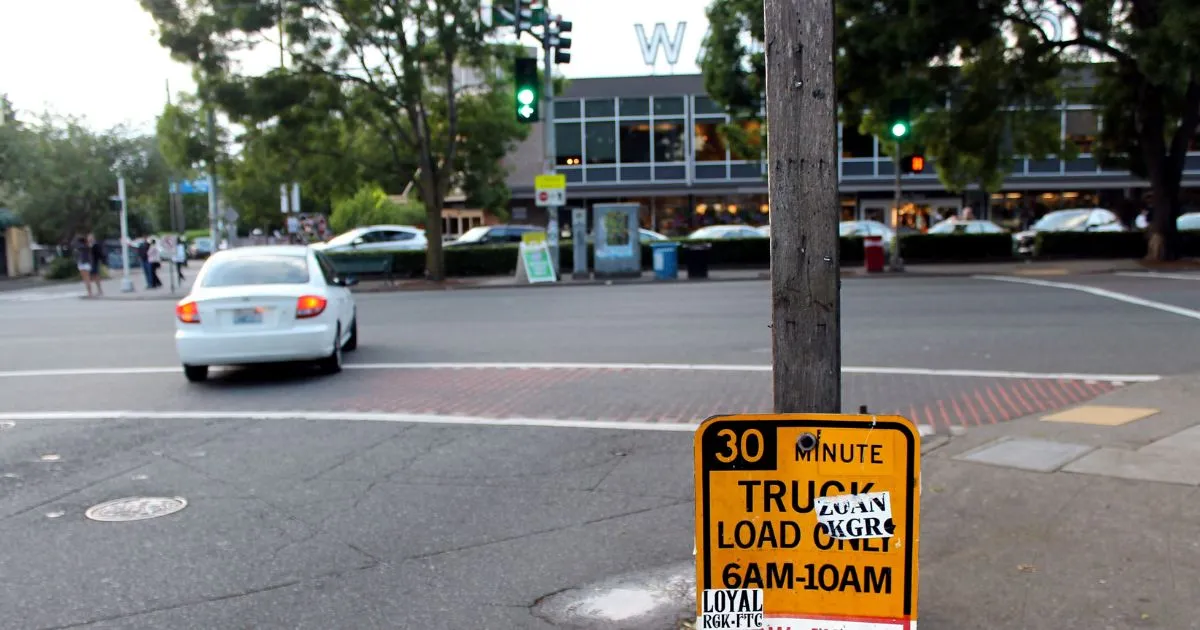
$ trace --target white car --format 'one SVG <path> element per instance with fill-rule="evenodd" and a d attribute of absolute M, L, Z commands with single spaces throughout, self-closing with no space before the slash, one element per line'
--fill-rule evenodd
<path fill-rule="evenodd" d="M 747 225 L 732 224 L 728 225 L 713 225 L 700 228 L 685 237 L 689 240 L 721 240 L 747 238 L 762 238 L 767 237 L 762 232 L 755 228 Z"/>
<path fill-rule="evenodd" d="M 303 361 L 315 361 L 327 374 L 341 371 L 344 351 L 354 351 L 358 343 L 356 303 L 349 288 L 356 280 L 339 277 L 327 256 L 305 245 L 257 246 L 218 251 L 207 260 L 194 281 L 191 292 L 176 304 L 176 349 L 187 379 L 193 382 L 205 381 L 210 366 Z"/>
<path fill-rule="evenodd" d="M 408 250 L 423 250 L 427 248 L 426 234 L 424 230 L 410 226 L 396 225 L 378 225 L 356 228 L 333 238 L 326 242 L 313 245 L 315 249 L 331 254 L 336 253 Z"/>

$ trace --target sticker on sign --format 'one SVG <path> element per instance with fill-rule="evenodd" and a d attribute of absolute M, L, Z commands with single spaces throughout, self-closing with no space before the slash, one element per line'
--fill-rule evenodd
<path fill-rule="evenodd" d="M 763 630 L 764 622 L 763 589 L 707 589 L 703 591 L 702 613 L 697 622 L 697 627 L 701 629 L 714 629 Z"/>
<path fill-rule="evenodd" d="M 889 492 L 879 492 L 866 494 L 823 497 L 815 499 L 818 523 L 825 527 L 825 532 L 832 538 L 843 539 L 890 538 L 894 530 L 890 496 Z"/>
<path fill-rule="evenodd" d="M 908 624 L 898 622 L 883 622 L 812 618 L 766 617 L 764 621 L 764 630 L 916 630 L 916 623 Z"/>

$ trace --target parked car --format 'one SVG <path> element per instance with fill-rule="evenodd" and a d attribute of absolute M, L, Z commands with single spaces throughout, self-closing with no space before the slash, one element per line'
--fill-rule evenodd
<path fill-rule="evenodd" d="M 312 245 L 314 249 L 330 254 L 334 253 L 409 250 L 424 250 L 427 246 L 426 234 L 424 230 L 410 226 L 394 225 L 378 225 L 357 228 L 335 237 L 326 242 Z"/>
<path fill-rule="evenodd" d="M 1034 249 L 1037 234 L 1041 232 L 1122 232 L 1127 230 L 1114 212 L 1100 208 L 1084 208 L 1053 211 L 1043 216 L 1027 230 L 1014 234 L 1014 244 L 1019 254 L 1031 255 Z"/>
<path fill-rule="evenodd" d="M 1180 231 L 1189 231 L 1200 230 L 1200 212 L 1192 212 L 1180 215 L 1177 219 L 1177 229 Z"/>
<path fill-rule="evenodd" d="M 198 237 L 191 240 L 188 250 L 189 257 L 193 259 L 204 259 L 210 256 L 214 252 L 213 242 L 210 237 Z"/>
<path fill-rule="evenodd" d="M 937 223 L 928 230 L 927 234 L 1004 234 L 1008 231 L 991 221 L 985 220 L 963 220 L 952 218 Z"/>
<path fill-rule="evenodd" d="M 756 228 L 746 225 L 732 224 L 734 225 L 713 225 L 700 228 L 689 234 L 686 238 L 690 240 L 722 240 L 746 238 L 765 238 L 764 234 Z"/>
<path fill-rule="evenodd" d="M 321 252 L 304 245 L 251 246 L 215 252 L 201 268 L 188 295 L 176 304 L 176 350 L 187 380 L 194 382 L 206 380 L 211 365 L 236 365 L 314 360 L 327 374 L 341 371 L 343 352 L 357 349 L 358 337 L 356 302 L 349 289 L 356 281 L 338 275 L 331 261 Z"/>
<path fill-rule="evenodd" d="M 890 256 L 897 237 L 897 233 L 882 222 L 870 220 L 852 220 L 839 222 L 839 237 L 846 238 L 861 238 L 869 236 L 877 236 L 882 238 L 886 256 Z"/>
<path fill-rule="evenodd" d="M 531 232 L 544 232 L 545 228 L 529 225 L 493 225 L 489 226 L 478 226 L 469 230 L 456 240 L 445 244 L 449 248 L 521 243 L 522 235 Z"/>

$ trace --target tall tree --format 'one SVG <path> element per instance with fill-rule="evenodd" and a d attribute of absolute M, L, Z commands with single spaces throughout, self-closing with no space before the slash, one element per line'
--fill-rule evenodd
<path fill-rule="evenodd" d="M 245 122 L 278 122 L 299 111 L 336 112 L 366 128 L 385 146 L 391 172 L 414 184 L 427 213 L 428 248 L 427 275 L 434 280 L 444 279 L 440 212 L 463 163 L 464 113 L 476 106 L 498 118 L 512 115 L 505 109 L 491 109 L 490 95 L 501 86 L 497 77 L 512 53 L 511 49 L 489 43 L 480 16 L 480 0 L 291 0 L 282 6 L 275 0 L 240 0 L 236 5 L 216 0 L 140 0 L 159 25 L 161 43 L 199 71 L 202 93 Z M 240 75 L 233 61 L 239 52 L 275 33 L 282 19 L 287 37 L 288 66 L 257 77 Z M 482 147 L 498 147 L 501 155 L 517 143 L 526 130 L 518 126 L 496 126 L 470 137 Z"/>
<path fill-rule="evenodd" d="M 1099 73 L 1100 85 L 1093 99 L 1103 112 L 1103 128 L 1095 152 L 1109 165 L 1123 165 L 1150 182 L 1154 207 L 1147 258 L 1161 260 L 1177 258 L 1175 219 L 1180 211 L 1180 187 L 1185 155 L 1200 123 L 1200 47 L 1193 45 L 1200 26 L 1200 4 L 1187 0 L 944 0 L 936 2 L 901 0 L 844 0 L 838 4 L 839 34 L 838 82 L 845 121 L 878 135 L 880 121 L 859 115 L 865 110 L 884 111 L 890 97 L 910 96 L 915 111 L 934 110 L 917 120 L 915 136 L 930 145 L 943 183 L 955 190 L 972 181 L 992 189 L 1001 182 L 1013 155 L 1057 154 L 1069 158 L 1076 148 L 1059 145 L 1056 119 L 1037 106 L 1058 102 L 1062 84 L 1084 65 Z M 755 115 L 762 93 L 761 32 L 762 0 L 714 0 L 708 11 L 713 25 L 702 62 L 708 90 L 734 113 Z M 1007 106 L 1031 105 L 1029 111 L 1005 112 Z"/>

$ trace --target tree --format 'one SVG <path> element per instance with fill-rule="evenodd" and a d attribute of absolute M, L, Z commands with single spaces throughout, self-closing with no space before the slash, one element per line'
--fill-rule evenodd
<path fill-rule="evenodd" d="M 40 119 L 17 130 L 9 147 L 14 148 L 17 168 L 6 170 L 13 207 L 38 240 L 45 243 L 63 243 L 80 233 L 95 232 L 103 236 L 116 236 L 118 232 L 118 214 L 111 198 L 116 194 L 118 172 L 126 177 L 131 230 L 140 231 L 148 226 L 147 211 L 152 207 L 155 191 L 165 191 L 166 182 L 155 151 L 153 139 L 135 136 L 120 128 L 103 132 L 93 132 L 79 120 L 43 115 Z"/>
<path fill-rule="evenodd" d="M 912 98 L 914 111 L 935 110 L 917 119 L 915 134 L 932 148 L 941 180 L 953 190 L 973 181 L 993 189 L 1000 183 L 1013 155 L 1055 153 L 1069 158 L 1076 148 L 1058 145 L 1057 123 L 1037 106 L 1058 101 L 1064 85 L 1085 66 L 1099 72 L 1100 84 L 1093 101 L 1102 109 L 1104 124 L 1096 152 L 1108 165 L 1123 165 L 1150 181 L 1154 207 L 1148 258 L 1161 261 L 1177 257 L 1175 219 L 1180 211 L 1179 191 L 1185 155 L 1200 120 L 1200 50 L 1193 43 L 1200 24 L 1200 4 L 1183 0 L 946 0 L 913 3 L 907 0 L 844 0 L 838 4 L 839 36 L 838 80 L 845 121 L 878 134 L 878 121 L 858 115 L 865 110 L 886 111 L 886 101 L 898 94 Z M 716 100 L 738 114 L 761 102 L 763 76 L 760 51 L 762 0 L 714 0 L 708 11 L 713 25 L 702 62 L 707 86 Z M 1005 112 L 1005 106 L 1028 104 L 1029 111 Z M 1051 28 L 1050 16 L 1060 16 L 1061 28 Z"/>
<path fill-rule="evenodd" d="M 424 208 L 418 203 L 407 202 L 399 203 L 392 201 L 378 185 L 368 185 L 363 187 L 352 196 L 335 202 L 329 219 L 330 227 L 337 232 L 345 232 L 360 226 L 385 224 L 398 225 L 411 225 L 420 224 L 426 216 Z"/>
<path fill-rule="evenodd" d="M 480 0 L 294 0 L 282 6 L 275 0 L 244 0 L 232 6 L 213 0 L 140 0 L 159 25 L 160 43 L 197 69 L 204 98 L 218 104 L 242 122 L 283 122 L 304 112 L 354 121 L 385 148 L 390 174 L 413 182 L 427 213 L 426 226 L 429 233 L 427 276 L 436 281 L 444 278 L 440 216 L 446 196 L 464 164 L 474 166 L 491 155 L 503 155 L 521 139 L 526 129 L 515 125 L 476 125 L 489 133 L 464 134 L 467 111 L 489 112 L 496 119 L 512 116 L 507 107 L 493 107 L 492 95 L 504 85 L 501 70 L 513 54 L 510 48 L 488 43 L 480 19 Z M 291 66 L 259 76 L 239 76 L 233 60 L 238 52 L 274 33 L 282 19 Z M 493 184 L 496 177 L 486 176 L 482 179 Z M 463 151 L 470 142 L 474 151 Z"/>

